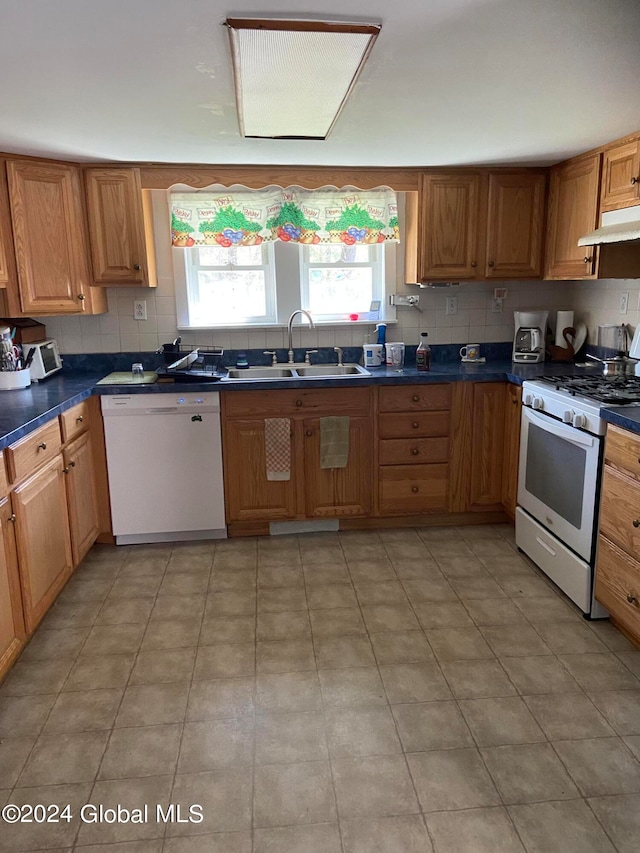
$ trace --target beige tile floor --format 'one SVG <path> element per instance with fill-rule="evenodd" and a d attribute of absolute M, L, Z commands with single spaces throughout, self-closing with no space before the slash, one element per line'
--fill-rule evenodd
<path fill-rule="evenodd" d="M 71 804 L 75 819 L 68 823 L 0 825 L 0 853 L 42 850 L 93 853 L 511 853 L 636 853 L 640 846 L 640 653 L 607 623 L 589 624 L 515 548 L 511 528 L 499 526 L 325 534 L 125 548 L 94 547 L 0 689 L 0 804 Z M 170 803 L 203 805 L 203 823 L 158 824 L 152 811 L 146 824 L 79 823 L 81 804 L 133 807 Z"/>

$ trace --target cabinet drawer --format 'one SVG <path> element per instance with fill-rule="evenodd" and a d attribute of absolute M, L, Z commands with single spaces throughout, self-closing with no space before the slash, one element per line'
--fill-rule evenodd
<path fill-rule="evenodd" d="M 640 483 L 633 480 L 619 473 L 609 465 L 605 465 L 605 471 L 603 480 L 600 525 L 600 531 L 608 538 L 629 553 L 634 554 L 640 554 Z"/>
<path fill-rule="evenodd" d="M 53 458 L 60 452 L 61 444 L 61 439 L 59 423 L 57 417 L 6 449 L 10 481 L 14 483 L 21 480 L 30 474 L 43 464 Z"/>
<path fill-rule="evenodd" d="M 609 611 L 613 617 L 637 638 L 640 639 L 640 564 L 600 535 L 598 543 L 598 553 L 595 586 L 595 596 Z"/>
<path fill-rule="evenodd" d="M 8 479 L 6 471 L 4 458 L 2 453 L 0 453 L 0 501 L 8 492 Z"/>
<path fill-rule="evenodd" d="M 313 413 L 324 410 L 327 414 L 336 415 L 341 414 L 368 415 L 370 406 L 370 388 L 305 389 L 288 389 L 269 391 L 246 391 L 223 393 L 223 406 L 226 417 L 287 417 L 292 415 Z"/>
<path fill-rule="evenodd" d="M 448 410 L 451 405 L 451 384 L 436 384 L 438 385 L 393 386 L 381 387 L 379 394 L 379 408 L 381 412 L 410 412 L 420 410 L 424 411 L 435 410 Z"/>
<path fill-rule="evenodd" d="M 640 481 L 640 438 L 627 431 L 612 426 L 608 426 L 606 435 L 605 458 L 606 463 L 625 471 Z"/>
<path fill-rule="evenodd" d="M 403 465 L 383 467 L 379 468 L 379 510 L 381 515 L 408 514 L 417 514 L 425 512 L 444 511 L 447 507 L 449 468 L 448 464 L 434 464 L 432 465 Z"/>
<path fill-rule="evenodd" d="M 383 465 L 439 463 L 447 463 L 449 456 L 449 437 L 444 437 L 431 438 L 387 439 L 380 441 L 379 448 L 379 463 Z"/>
<path fill-rule="evenodd" d="M 394 413 L 379 414 L 379 437 L 383 439 L 418 437 L 448 436 L 450 431 L 450 411 L 424 413 L 420 412 Z"/>
<path fill-rule="evenodd" d="M 59 417 L 63 441 L 68 442 L 89 428 L 90 423 L 89 404 L 88 399 L 78 404 L 72 408 L 62 413 Z"/>

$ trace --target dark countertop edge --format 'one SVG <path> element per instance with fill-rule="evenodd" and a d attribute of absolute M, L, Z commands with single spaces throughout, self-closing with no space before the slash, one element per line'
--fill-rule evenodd
<path fill-rule="evenodd" d="M 625 408 L 615 407 L 608 408 L 604 406 L 601 412 L 603 418 L 606 422 L 624 429 L 628 431 L 640 434 L 640 406 L 630 406 Z"/>
<path fill-rule="evenodd" d="M 478 382 L 500 381 L 520 385 L 527 379 L 535 379 L 544 374 L 567 373 L 568 364 L 551 365 L 547 363 L 532 365 L 514 365 L 511 361 L 502 361 L 489 364 L 467 365 L 459 363 L 433 365 L 429 372 L 418 372 L 415 367 L 407 367 L 401 375 L 384 368 L 372 368 L 370 375 L 345 378 L 311 378 L 291 380 L 223 380 L 216 382 L 156 383 L 151 385 L 125 386 L 96 386 L 102 374 L 63 373 L 51 380 L 31 386 L 37 395 L 41 392 L 44 397 L 58 397 L 55 401 L 43 400 L 41 412 L 25 414 L 26 419 L 16 426 L 10 425 L 8 431 L 0 434 L 0 451 L 93 394 L 100 396 L 124 394 L 173 393 L 233 392 L 239 390 L 269 390 L 315 388 L 365 387 L 371 385 L 394 385 L 467 381 Z M 640 431 L 640 425 L 612 411 L 610 421 L 633 431 Z M 0 401 L 11 404 L 11 397 L 2 395 Z M 18 408 L 38 407 L 35 402 Z M 0 431 L 4 428 L 0 409 Z M 8 396 L 14 392 L 5 392 Z"/>

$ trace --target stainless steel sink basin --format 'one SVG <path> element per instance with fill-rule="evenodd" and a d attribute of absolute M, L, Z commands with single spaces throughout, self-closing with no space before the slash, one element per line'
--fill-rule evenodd
<path fill-rule="evenodd" d="M 347 364 L 345 365 L 317 365 L 301 367 L 296 369 L 300 377 L 323 377 L 370 375 L 367 370 L 356 364 Z"/>
<path fill-rule="evenodd" d="M 239 369 L 233 368 L 229 369 L 228 374 L 229 378 L 234 379 L 272 379 L 295 378 L 295 373 L 291 368 L 277 367 L 248 367 L 250 368 Z"/>

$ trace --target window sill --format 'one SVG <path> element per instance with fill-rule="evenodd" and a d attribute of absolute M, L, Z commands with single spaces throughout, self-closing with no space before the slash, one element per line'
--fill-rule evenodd
<path fill-rule="evenodd" d="M 279 324 L 250 324 L 228 325 L 207 325 L 199 326 L 193 325 L 189 326 L 183 325 L 178 325 L 177 329 L 184 332 L 213 330 L 222 331 L 247 330 L 255 329 L 266 330 L 279 330 L 289 328 L 287 323 Z M 314 328 L 338 328 L 350 326 L 367 326 L 374 327 L 379 323 L 383 323 L 388 326 L 394 325 L 398 322 L 395 318 L 386 320 L 332 321 L 328 322 L 314 321 Z M 293 324 L 293 329 L 297 330 L 301 328 L 311 328 L 307 322 Z"/>

